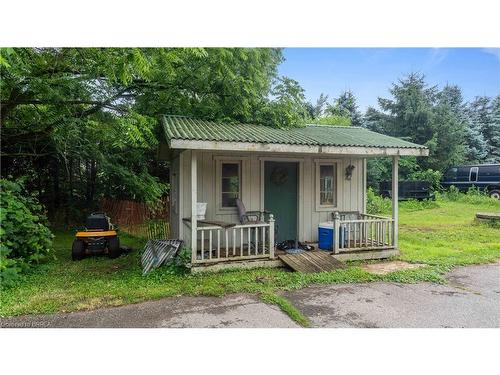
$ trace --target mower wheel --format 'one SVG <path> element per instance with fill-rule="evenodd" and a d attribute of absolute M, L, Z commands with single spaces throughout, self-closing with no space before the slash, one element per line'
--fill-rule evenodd
<path fill-rule="evenodd" d="M 119 239 L 118 237 L 111 237 L 108 242 L 108 254 L 110 258 L 116 258 L 120 256 L 121 254 Z"/>
<path fill-rule="evenodd" d="M 72 260 L 75 261 L 82 260 L 85 256 L 84 246 L 84 242 L 81 240 L 76 239 L 73 243 L 72 248 Z"/>

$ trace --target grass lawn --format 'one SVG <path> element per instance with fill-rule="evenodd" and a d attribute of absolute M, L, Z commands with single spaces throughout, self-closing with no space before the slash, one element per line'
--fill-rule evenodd
<path fill-rule="evenodd" d="M 353 262 L 345 269 L 319 274 L 301 274 L 279 269 L 262 269 L 190 275 L 172 267 L 162 267 L 145 277 L 141 275 L 139 251 L 145 242 L 121 233 L 121 243 L 136 249 L 131 253 L 112 260 L 105 257 L 88 258 L 74 263 L 69 255 L 74 232 L 55 231 L 55 259 L 39 267 L 29 275 L 17 286 L 0 292 L 0 315 L 5 316 L 73 311 L 91 309 L 107 306 L 115 306 L 171 296 L 190 295 L 221 295 L 234 292 L 259 293 L 265 302 L 276 304 L 302 325 L 307 325 L 307 321 L 285 300 L 275 293 L 281 290 L 295 289 L 318 283 L 340 283 L 367 282 L 381 280 L 410 283 L 419 281 L 444 282 L 443 274 L 453 266 L 492 262 L 500 258 L 500 228 L 474 222 L 474 214 L 479 211 L 500 211 L 500 202 L 483 199 L 474 203 L 442 201 L 430 205 L 434 207 L 416 210 L 411 204 L 401 203 L 400 208 L 400 259 L 429 265 L 422 268 L 395 272 L 382 276 L 371 274 L 360 268 L 360 262 Z"/>

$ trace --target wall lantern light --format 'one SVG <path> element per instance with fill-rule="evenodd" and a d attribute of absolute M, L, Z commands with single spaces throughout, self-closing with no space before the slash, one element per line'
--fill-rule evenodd
<path fill-rule="evenodd" d="M 355 168 L 355 166 L 351 165 L 350 164 L 347 168 L 346 166 L 345 175 L 346 180 L 351 180 L 352 176 L 352 173 Z"/>

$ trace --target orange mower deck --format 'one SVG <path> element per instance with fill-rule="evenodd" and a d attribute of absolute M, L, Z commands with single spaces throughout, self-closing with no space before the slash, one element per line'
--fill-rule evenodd
<path fill-rule="evenodd" d="M 85 231 L 77 232 L 76 235 L 77 238 L 94 237 L 108 237 L 117 236 L 117 232 L 114 230 L 110 230 L 112 231 Z"/>

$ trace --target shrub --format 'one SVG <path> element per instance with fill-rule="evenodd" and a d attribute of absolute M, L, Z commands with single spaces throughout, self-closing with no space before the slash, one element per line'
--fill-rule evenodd
<path fill-rule="evenodd" d="M 392 212 L 391 211 L 392 204 L 390 199 L 381 197 L 381 196 L 376 194 L 370 186 L 367 191 L 367 205 L 366 209 L 368 214 L 380 214 Z"/>
<path fill-rule="evenodd" d="M 455 186 L 451 186 L 450 188 L 444 191 L 440 194 L 436 195 L 437 199 L 441 200 L 445 200 L 455 202 L 459 200 L 463 194 Z"/>
<path fill-rule="evenodd" d="M 399 162 L 399 175 L 401 181 L 426 181 L 430 183 L 433 191 L 441 191 L 441 183 L 442 173 L 439 171 L 430 169 L 422 170 L 415 157 L 410 157 L 406 158 L 401 158 Z M 380 182 L 392 180 L 392 158 L 373 158 L 368 160 L 367 177 L 368 186 L 373 186 L 377 191 L 379 188 Z"/>
<path fill-rule="evenodd" d="M 426 181 L 430 183 L 432 190 L 437 191 L 441 190 L 441 184 L 442 172 L 430 169 L 426 170 L 421 170 L 415 171 L 409 174 L 407 179 L 414 181 Z"/>
<path fill-rule="evenodd" d="M 0 179 L 0 201 L 1 205 L 0 216 L 0 285 L 4 287 L 13 285 L 18 280 L 21 273 L 26 271 L 32 266 L 39 263 L 52 253 L 52 234 L 46 225 L 46 219 L 41 206 L 36 199 L 25 194 L 21 185 L 4 179 Z"/>
<path fill-rule="evenodd" d="M 496 200 L 492 198 L 485 192 L 475 187 L 470 187 L 466 193 L 460 192 L 455 186 L 451 186 L 449 189 L 437 195 L 437 199 L 447 201 L 468 203 L 475 204 L 482 204 L 486 203 L 489 204 L 497 202 Z"/>
<path fill-rule="evenodd" d="M 468 189 L 467 193 L 462 195 L 461 199 L 462 201 L 467 203 L 478 204 L 482 203 L 491 202 L 492 199 L 486 192 L 475 187 L 472 187 Z"/>
<path fill-rule="evenodd" d="M 390 214 L 392 209 L 392 201 L 388 198 L 384 198 L 374 192 L 372 188 L 368 188 L 367 195 L 367 213 L 372 214 Z M 430 200 L 412 200 L 400 202 L 400 207 L 408 211 L 416 211 L 425 209 L 436 208 L 440 206 L 437 202 Z"/>
<path fill-rule="evenodd" d="M 174 258 L 169 261 L 169 263 L 164 266 L 162 272 L 168 274 L 183 274 L 188 272 L 188 265 L 191 261 L 191 250 L 186 248 L 182 247 Z"/>
<path fill-rule="evenodd" d="M 322 117 L 317 119 L 313 121 L 314 124 L 319 125 L 327 125 L 346 126 L 350 126 L 351 124 L 351 120 L 349 117 L 337 115 L 330 115 L 328 116 Z"/>

